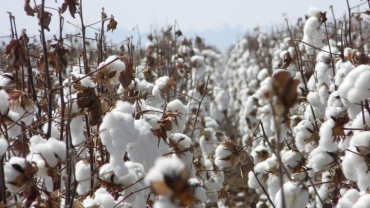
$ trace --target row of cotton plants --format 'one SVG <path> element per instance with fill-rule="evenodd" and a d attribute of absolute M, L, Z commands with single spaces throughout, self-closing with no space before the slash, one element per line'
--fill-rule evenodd
<path fill-rule="evenodd" d="M 0 139 L 0 196 L 1 206 L 12 207 L 153 207 L 157 208 L 172 207 L 187 207 L 226 206 L 225 174 L 217 165 L 222 160 L 222 165 L 235 164 L 234 160 L 219 158 L 217 145 L 231 142 L 221 127 L 228 115 L 229 97 L 227 91 L 220 85 L 225 81 L 223 63 L 220 53 L 204 44 L 200 38 L 195 41 L 188 40 L 181 34 L 181 30 L 175 30 L 176 25 L 163 29 L 162 33 L 148 34 L 148 41 L 143 48 L 136 48 L 129 37 L 125 43 L 114 48 L 107 49 L 104 36 L 104 23 L 108 23 L 108 30 L 114 30 L 117 24 L 113 16 L 109 19 L 103 9 L 102 26 L 95 42 L 83 36 L 78 39 L 76 35 L 56 36 L 46 44 L 29 38 L 25 29 L 9 42 L 3 55 L 5 65 L 0 74 L 0 110 L 1 114 Z M 25 10 L 30 17 L 37 13 L 42 32 L 49 27 L 47 18 L 52 18 L 52 11 L 42 3 L 33 8 L 32 4 L 37 2 L 25 1 Z M 69 6 L 70 15 L 81 14 L 82 8 L 78 1 L 65 1 L 58 10 L 61 19 Z M 66 42 L 70 42 L 72 47 L 68 48 Z M 13 35 L 18 32 L 12 28 Z M 90 45 L 97 43 L 96 48 Z"/>
<path fill-rule="evenodd" d="M 352 26 L 353 43 L 342 41 L 350 37 L 343 25 L 349 22 L 342 22 L 338 29 L 327 29 L 334 24 L 327 22 L 326 12 L 310 7 L 302 26 L 289 24 L 287 29 L 279 33 L 268 34 L 262 31 L 258 31 L 240 39 L 229 52 L 226 66 L 227 82 L 224 87 L 228 89 L 230 96 L 230 107 L 229 111 L 234 118 L 240 134 L 240 146 L 254 159 L 236 164 L 247 168 L 249 187 L 255 190 L 260 197 L 256 207 L 341 207 L 368 207 L 370 203 L 369 153 L 370 149 L 368 126 L 370 121 L 369 92 L 370 69 L 368 56 L 364 51 L 367 45 L 358 41 L 358 30 L 361 25 Z M 224 152 L 217 151 L 220 147 L 215 151 L 222 159 Z"/>

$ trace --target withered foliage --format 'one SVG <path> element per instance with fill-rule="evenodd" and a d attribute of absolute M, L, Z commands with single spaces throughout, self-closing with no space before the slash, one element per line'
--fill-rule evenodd
<path fill-rule="evenodd" d="M 332 134 L 333 140 L 333 141 L 340 142 L 338 141 L 343 141 L 345 140 L 347 135 L 346 135 L 344 130 L 345 128 L 345 123 L 346 125 L 349 121 L 349 117 L 347 113 L 343 114 L 338 117 L 339 118 L 332 117 L 332 118 L 335 122 L 335 124 L 333 128 L 332 127 L 333 136 Z"/>
<path fill-rule="evenodd" d="M 118 22 L 117 24 L 117 20 L 116 22 L 113 16 L 110 18 L 110 20 L 107 26 L 107 31 L 111 30 L 112 32 L 116 29 Z"/>
<path fill-rule="evenodd" d="M 283 116 L 287 114 L 288 113 L 290 108 L 296 103 L 298 96 L 297 88 L 300 82 L 291 75 L 290 72 L 286 71 L 279 71 L 273 75 L 273 89 L 274 95 L 276 95 L 279 103 L 276 104 L 277 107 L 281 107 L 283 109 L 277 111 L 277 115 Z"/>
<path fill-rule="evenodd" d="M 27 46 L 29 40 L 28 36 L 24 33 L 23 34 L 19 39 L 15 39 L 11 40 L 9 44 L 7 45 L 5 50 L 4 57 L 6 60 L 13 59 L 13 66 L 14 68 L 18 68 L 27 62 L 27 55 L 24 46 Z"/>
<path fill-rule="evenodd" d="M 61 12 L 64 13 L 67 9 L 68 7 L 69 9 L 69 11 L 72 17 L 75 18 L 76 9 L 76 5 L 77 6 L 79 5 L 79 1 L 77 0 L 65 0 L 63 4 L 62 3 Z"/>

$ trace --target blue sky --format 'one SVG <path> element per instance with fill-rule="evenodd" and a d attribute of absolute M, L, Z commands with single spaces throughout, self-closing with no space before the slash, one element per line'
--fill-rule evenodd
<path fill-rule="evenodd" d="M 146 34 L 154 30 L 159 31 L 162 27 L 177 21 L 181 29 L 186 36 L 193 36 L 197 34 L 205 39 L 207 43 L 213 44 L 223 50 L 236 41 L 238 37 L 248 30 L 255 28 L 258 24 L 261 28 L 270 28 L 275 24 L 282 27 L 284 22 L 284 17 L 295 22 L 298 17 L 304 17 L 309 7 L 313 6 L 329 12 L 329 6 L 333 5 L 337 17 L 344 15 L 347 7 L 346 0 L 188 0 L 184 1 L 170 0 L 83 0 L 85 24 L 93 23 L 100 19 L 101 8 L 104 7 L 106 12 L 109 16 L 113 14 L 118 23 L 118 30 L 113 34 L 109 33 L 108 38 L 115 42 L 119 42 L 138 32 L 131 30 L 138 25 L 144 41 L 146 41 Z M 2 0 L 2 5 L 0 8 L 0 36 L 10 35 L 8 16 L 7 11 L 12 12 L 16 19 L 18 31 L 25 28 L 28 34 L 37 34 L 38 28 L 36 17 L 28 17 L 23 10 L 24 0 Z M 48 35 L 50 37 L 58 32 L 58 15 L 55 11 L 49 10 L 54 14 Z M 56 8 L 62 4 L 65 0 L 46 0 L 47 6 Z M 78 26 L 80 21 L 77 14 L 75 19 L 71 18 L 69 14 L 65 13 L 66 20 Z M 66 23 L 65 28 L 65 32 L 77 32 L 76 28 Z M 366 1 L 367 0 L 350 0 L 351 7 Z M 94 35 L 95 31 L 89 28 L 88 34 Z M 360 8 L 368 10 L 368 5 L 366 4 Z M 36 0 L 37 4 L 42 1 Z"/>

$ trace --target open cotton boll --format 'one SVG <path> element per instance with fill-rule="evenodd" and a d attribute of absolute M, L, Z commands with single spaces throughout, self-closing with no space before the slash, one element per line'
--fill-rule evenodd
<path fill-rule="evenodd" d="M 167 158 L 161 157 L 156 160 L 153 168 L 149 170 L 149 171 L 145 178 L 145 183 L 149 185 L 150 184 L 154 182 L 164 182 L 165 180 L 165 176 L 179 175 L 181 171 L 183 171 L 185 167 L 185 165 L 179 158 L 175 157 Z"/>
<path fill-rule="evenodd" d="M 85 198 L 82 204 L 84 207 L 92 207 L 97 206 L 97 205 L 94 200 L 95 199 L 93 199 L 88 196 L 86 199 Z"/>
<path fill-rule="evenodd" d="M 366 99 L 370 96 L 370 90 L 369 92 L 370 85 L 368 81 L 368 78 L 370 78 L 370 67 L 366 65 L 361 65 L 350 71 L 343 81 L 343 83 L 339 86 L 338 90 L 340 97 L 341 95 L 344 99 L 348 99 L 349 102 L 353 103 L 357 103 Z M 346 107 L 352 107 L 347 105 L 346 104 L 346 102 L 342 102 L 346 105 Z"/>
<path fill-rule="evenodd" d="M 313 135 L 314 129 L 314 125 L 308 120 L 302 120 L 302 121 L 298 123 L 296 127 L 294 128 L 295 138 L 295 143 L 297 147 L 298 150 L 303 153 L 308 153 L 312 151 L 315 147 L 314 144 L 315 140 L 315 135 Z"/>
<path fill-rule="evenodd" d="M 204 119 L 206 128 L 210 128 L 214 130 L 217 130 L 219 126 L 218 123 L 211 117 L 208 116 L 204 117 Z"/>
<path fill-rule="evenodd" d="M 333 130 L 332 130 L 335 125 L 335 121 L 331 119 L 326 121 L 325 121 L 320 128 L 319 137 L 320 135 L 319 145 L 319 149 L 320 147 L 322 151 L 335 152 L 338 150 L 338 147 L 334 139 L 333 138 Z"/>
<path fill-rule="evenodd" d="M 370 194 L 363 194 L 357 201 L 354 205 L 353 208 L 365 208 L 369 207 L 370 201 Z"/>
<path fill-rule="evenodd" d="M 105 61 L 100 63 L 98 67 L 99 69 L 103 67 L 105 67 L 107 71 L 107 73 L 114 72 L 116 72 L 113 77 L 108 80 L 111 85 L 117 85 L 120 83 L 119 80 L 120 72 L 124 71 L 125 70 L 125 66 L 124 62 L 120 60 L 118 56 L 114 55 L 110 55 Z"/>
<path fill-rule="evenodd" d="M 318 147 L 311 151 L 308 162 L 307 167 L 311 167 L 314 171 L 315 172 L 319 172 L 326 169 L 331 168 L 327 165 L 330 164 L 334 161 L 333 157 L 329 155 L 326 151 L 321 149 L 321 148 Z"/>
<path fill-rule="evenodd" d="M 13 184 L 12 183 L 12 182 L 16 182 L 17 177 L 18 177 L 22 174 L 23 174 L 26 168 L 26 162 L 25 158 L 17 157 L 11 157 L 9 161 L 4 164 L 4 178 L 6 187 L 10 192 L 14 193 L 19 191 L 22 187 L 18 187 L 17 185 Z"/>
<path fill-rule="evenodd" d="M 167 104 L 167 112 L 171 112 L 175 113 L 176 112 L 180 113 L 179 116 L 177 116 L 171 121 L 172 125 L 171 133 L 182 133 L 184 129 L 188 119 L 188 109 L 180 100 L 176 99 Z"/>
<path fill-rule="evenodd" d="M 196 81 L 197 81 L 203 78 L 205 74 L 206 70 L 206 66 L 205 61 L 203 56 L 197 55 L 195 55 L 191 57 L 191 61 L 193 66 L 195 66 L 192 69 L 192 79 Z"/>
<path fill-rule="evenodd" d="M 81 160 L 77 163 L 76 164 L 76 170 L 75 174 L 78 185 L 76 190 L 77 192 L 77 194 L 81 195 L 91 190 L 91 182 L 90 177 L 91 179 L 91 174 L 90 163 L 86 162 L 88 161 Z"/>
<path fill-rule="evenodd" d="M 131 104 L 129 102 L 125 101 L 118 100 L 115 104 L 115 108 L 111 111 L 117 111 L 123 113 L 131 114 L 131 115 L 133 114 L 135 110 Z"/>
<path fill-rule="evenodd" d="M 128 143 L 138 141 L 140 133 L 135 127 L 134 122 L 132 115 L 115 111 L 107 113 L 104 117 L 99 129 L 102 142 L 107 148 L 110 154 L 112 150 L 118 150 L 122 152 L 122 150 L 126 149 L 126 146 Z"/>
<path fill-rule="evenodd" d="M 104 188 L 99 188 L 99 189 L 95 191 L 94 196 L 95 197 L 94 200 L 97 205 L 99 205 L 99 207 L 109 208 L 113 208 L 115 205 L 114 199 L 112 195 L 108 193 L 106 189 Z"/>
<path fill-rule="evenodd" d="M 289 150 L 282 155 L 281 159 L 283 163 L 287 168 L 288 170 L 292 170 L 293 171 L 302 161 L 303 157 L 301 153 L 299 151 Z"/>
<path fill-rule="evenodd" d="M 70 124 L 70 129 L 72 141 L 72 144 L 75 146 L 80 144 L 85 141 L 85 135 L 84 133 L 85 123 L 83 120 L 83 116 L 75 116 L 77 117 L 73 118 Z"/>
<path fill-rule="evenodd" d="M 190 148 L 191 146 L 191 140 L 187 135 L 179 133 L 174 133 L 169 136 L 167 140 L 168 142 L 169 143 L 175 145 L 176 149 L 180 151 L 183 151 Z"/>
<path fill-rule="evenodd" d="M 9 145 L 8 146 L 8 141 L 4 138 L 0 138 L 0 157 L 1 157 L 5 154 L 7 150 Z"/>
<path fill-rule="evenodd" d="M 370 132 L 361 132 L 356 134 L 352 137 L 350 142 L 350 146 L 343 159 L 342 165 L 342 169 L 345 176 L 350 180 L 357 182 L 358 186 L 361 191 L 366 191 L 370 186 L 370 175 L 368 172 L 368 168 L 367 161 L 365 161 L 364 157 L 357 154 L 367 154 L 365 149 L 365 153 L 361 152 L 361 148 L 369 148 L 370 144 Z"/>
<path fill-rule="evenodd" d="M 350 189 L 339 199 L 337 208 L 352 208 L 353 206 L 360 197 L 360 193 L 355 189 Z"/>
<path fill-rule="evenodd" d="M 66 143 L 64 141 L 60 141 L 52 137 L 48 139 L 46 143 L 52 148 L 56 156 L 63 161 L 67 160 L 66 159 Z"/>
<path fill-rule="evenodd" d="M 8 101 L 9 96 L 4 90 L 0 90 L 0 112 L 3 116 L 7 111 L 8 113 L 9 107 L 9 99 Z"/>
<path fill-rule="evenodd" d="M 217 109 L 222 112 L 223 111 L 225 111 L 228 107 L 229 102 L 229 98 L 226 91 L 224 89 L 217 87 L 215 87 L 213 91 L 215 97 L 215 101 L 217 105 Z"/>
<path fill-rule="evenodd" d="M 263 193 L 261 186 L 265 186 L 268 178 L 268 175 L 266 167 L 266 162 L 264 161 L 265 162 L 258 163 L 254 168 L 256 175 L 251 171 L 248 174 L 248 185 L 250 188 L 254 188 L 256 191 L 256 192 L 260 194 Z M 258 179 L 257 181 L 256 177 L 257 175 Z M 260 182 L 261 184 L 260 186 Z"/>
<path fill-rule="evenodd" d="M 55 148 L 49 145 L 51 144 L 45 143 L 40 143 L 35 146 L 34 152 L 29 153 L 32 155 L 36 154 L 40 154 L 47 164 L 47 165 L 51 167 L 55 167 L 57 165 L 58 161 L 55 155 L 54 149 L 52 148 Z"/>
<path fill-rule="evenodd" d="M 150 124 L 143 119 L 138 119 L 140 120 L 135 120 L 135 127 L 139 130 L 140 134 L 140 140 L 137 142 L 128 144 L 126 150 L 130 159 L 130 161 L 142 164 L 146 170 L 148 170 L 153 166 L 156 159 L 162 155 L 161 149 L 157 148 L 158 142 L 158 138 L 152 133 Z M 171 152 L 167 145 L 160 141 L 160 146 L 166 146 L 167 148 L 163 151 L 166 153 Z"/>
<path fill-rule="evenodd" d="M 320 11 L 319 9 L 314 7 L 310 7 L 308 10 L 308 16 L 311 17 L 319 15 Z"/>
<path fill-rule="evenodd" d="M 305 207 L 309 200 L 309 194 L 307 190 L 301 185 L 295 184 L 291 182 L 286 182 L 283 187 L 284 193 L 282 193 L 282 189 L 279 190 L 275 197 L 275 204 L 276 208 L 280 208 L 284 207 L 284 205 L 282 199 L 282 194 L 284 194 L 285 200 L 285 207 L 288 208 L 300 208 Z"/>
<path fill-rule="evenodd" d="M 119 57 L 115 55 L 112 55 L 108 57 L 104 62 L 100 63 L 98 68 L 100 68 L 105 65 L 110 64 L 107 66 L 110 72 L 114 71 L 121 72 L 125 70 L 125 64 L 120 59 L 116 60 L 115 59 L 119 58 Z M 113 63 L 110 63 L 111 62 Z"/>
<path fill-rule="evenodd" d="M 34 118 L 33 114 L 35 113 L 35 108 L 32 103 L 32 101 L 29 101 L 23 108 L 21 105 L 15 105 L 11 107 L 7 116 L 12 120 L 15 121 L 19 121 L 23 122 L 27 125 L 30 125 L 32 122 Z"/>
<path fill-rule="evenodd" d="M 161 76 L 163 77 L 159 77 L 155 82 L 155 88 L 156 86 L 159 90 L 163 90 L 167 85 L 169 80 L 169 77 L 167 76 Z"/>
<path fill-rule="evenodd" d="M 227 158 L 231 156 L 232 154 L 232 152 L 227 149 L 222 145 L 218 145 L 218 146 L 215 151 L 215 156 L 216 156 L 215 160 L 215 164 L 220 167 L 222 168 L 231 167 L 231 165 L 232 165 L 230 160 L 226 160 L 223 158 Z"/>

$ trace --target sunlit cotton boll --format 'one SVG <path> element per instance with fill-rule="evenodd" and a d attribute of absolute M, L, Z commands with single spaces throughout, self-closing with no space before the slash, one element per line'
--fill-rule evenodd
<path fill-rule="evenodd" d="M 304 185 L 295 184 L 291 182 L 286 182 L 283 187 L 284 194 L 285 200 L 285 207 L 288 208 L 300 208 L 305 207 L 308 202 L 309 198 L 309 194 L 307 190 L 302 186 Z M 282 199 L 282 189 L 280 189 L 276 195 L 275 198 L 275 204 L 276 208 L 283 208 L 284 206 Z"/>
<path fill-rule="evenodd" d="M 91 179 L 91 174 L 90 163 L 84 160 L 80 160 L 76 165 L 76 171 L 75 173 L 78 184 L 76 191 L 77 191 L 77 194 L 81 195 L 91 190 L 91 182 L 90 177 Z"/>

